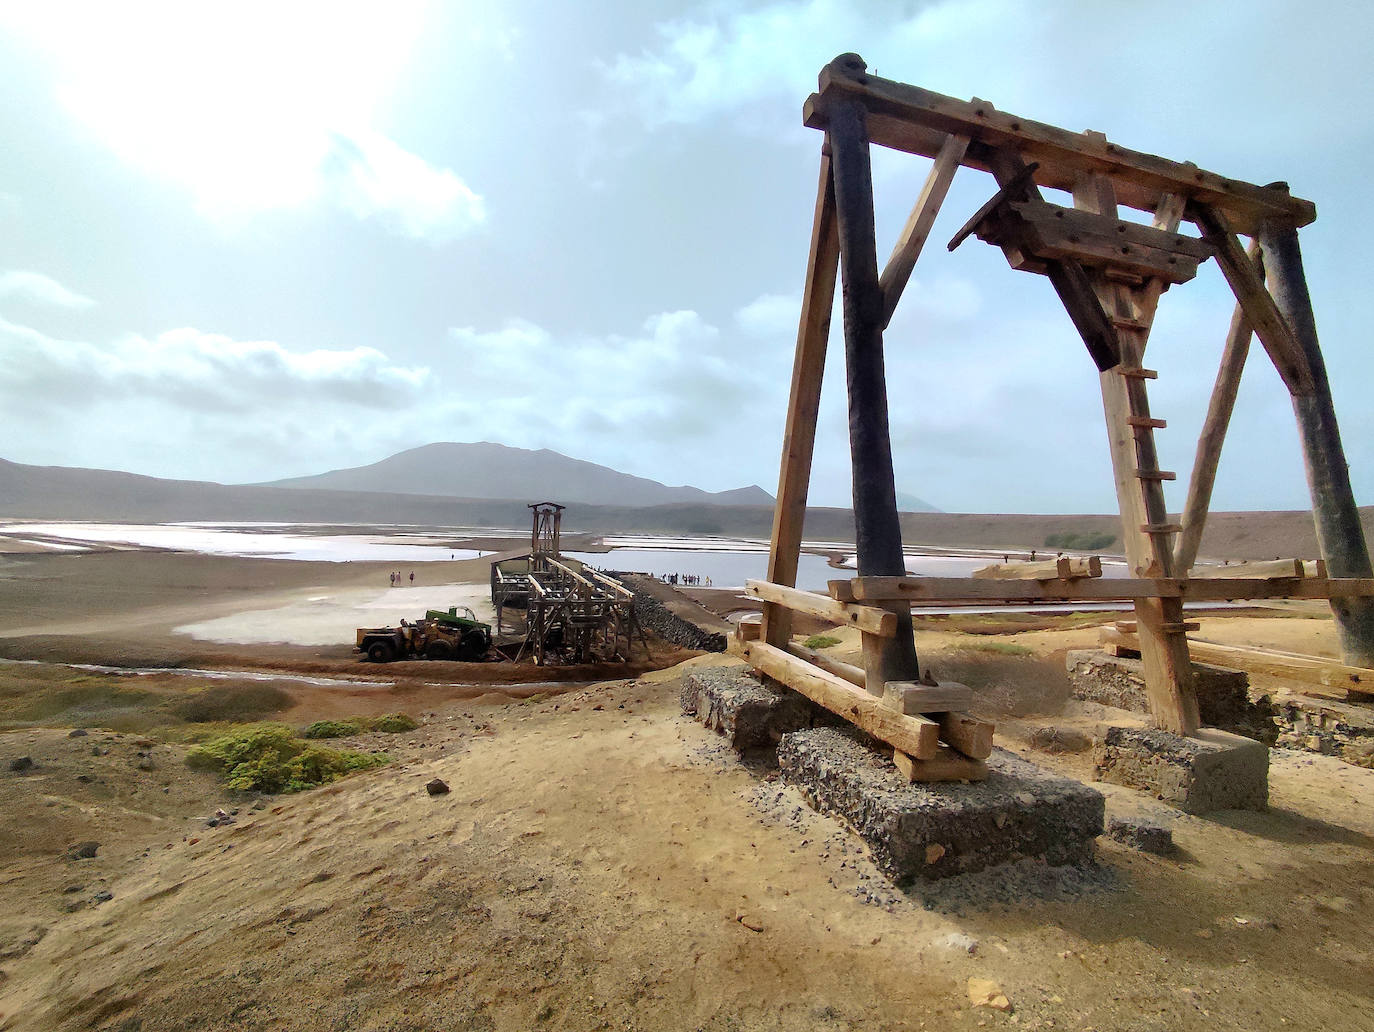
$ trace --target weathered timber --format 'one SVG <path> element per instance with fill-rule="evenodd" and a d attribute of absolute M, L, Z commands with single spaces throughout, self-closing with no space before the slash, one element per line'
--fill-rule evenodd
<path fill-rule="evenodd" d="M 941 747 L 935 756 L 928 759 L 916 759 L 898 750 L 894 750 L 893 758 L 896 768 L 908 782 L 984 781 L 988 774 L 987 765 L 980 760 L 967 757 L 949 748 Z"/>
<path fill-rule="evenodd" d="M 911 602 L 1048 601 L 1092 601 L 1176 598 L 1186 601 L 1210 601 L 1273 598 L 1301 598 L 1312 599 L 1374 597 L 1374 578 L 1324 579 L 1310 577 L 1295 581 L 1276 581 L 1265 578 L 1239 580 L 1163 578 L 1119 578 L 1079 579 L 1071 582 L 999 581 L 962 578 L 913 577 L 909 578 L 855 578 L 849 581 L 830 582 L 845 596 L 864 603 L 901 599 Z"/>
<path fill-rule="evenodd" d="M 1101 557 L 1087 557 L 1059 557 L 1051 561 L 995 564 L 975 570 L 971 577 L 978 579 L 1013 580 L 1030 580 L 1045 581 L 1058 579 L 1067 580 L 1086 577 L 1091 578 L 1102 577 Z"/>
<path fill-rule="evenodd" d="M 840 242 L 847 391 L 857 562 L 860 575 L 899 575 L 905 571 L 892 461 L 883 346 L 883 295 L 877 269 L 870 153 L 863 105 L 853 100 L 832 105 L 827 135 L 830 144 Z M 910 612 L 894 611 L 896 634 L 881 642 L 864 638 L 864 663 L 869 693 L 880 694 L 882 684 L 889 679 L 914 679 L 919 676 Z M 851 55 L 861 73 L 863 61 Z"/>
<path fill-rule="evenodd" d="M 864 687 L 866 674 L 861 667 L 839 660 L 823 651 L 814 649 L 795 643 L 789 643 L 786 650 L 793 655 L 860 688 Z"/>
<path fill-rule="evenodd" d="M 1304 562 L 1299 559 L 1286 559 L 1288 560 L 1246 561 L 1219 566 L 1206 566 L 1193 569 L 1189 575 L 1194 578 L 1221 579 L 1241 579 L 1256 578 L 1271 579 L 1302 578 L 1305 574 Z"/>
<path fill-rule="evenodd" d="M 877 607 L 853 605 L 839 602 L 819 594 L 762 581 L 751 580 L 746 583 L 746 593 L 751 596 L 789 609 L 832 620 L 837 624 L 857 627 L 869 634 L 891 639 L 897 632 L 898 619 L 896 614 Z"/>
<path fill-rule="evenodd" d="M 879 280 L 883 298 L 883 328 L 887 327 L 931 230 L 969 143 L 968 136 L 949 136 L 935 158 L 934 164 Z"/>
<path fill-rule="evenodd" d="M 776 584 L 794 587 L 801 546 L 824 368 L 839 261 L 839 239 L 829 153 L 822 155 L 812 232 L 792 374 L 770 548 L 767 580 Z M 781 648 L 790 639 L 791 613 L 784 608 L 767 602 L 764 607 L 764 639 Z"/>
<path fill-rule="evenodd" d="M 995 726 L 991 723 L 960 712 L 945 712 L 935 717 L 940 725 L 939 738 L 959 752 L 973 759 L 985 759 L 992 754 Z"/>
<path fill-rule="evenodd" d="M 919 716 L 907 716 L 885 705 L 882 700 L 834 675 L 814 667 L 802 660 L 763 642 L 753 642 L 744 647 L 746 659 L 760 672 L 799 692 L 826 709 L 842 717 L 866 732 L 909 755 L 923 759 L 935 756 L 939 740 L 940 724 Z"/>
<path fill-rule="evenodd" d="M 1259 238 L 1265 254 L 1265 268 L 1276 305 L 1291 328 L 1311 383 L 1309 392 L 1294 391 L 1292 401 L 1300 433 L 1319 546 L 1331 577 L 1364 578 L 1374 575 L 1353 491 L 1333 403 L 1325 363 L 1320 348 L 1295 225 L 1275 220 L 1264 225 Z M 1374 666 L 1374 601 L 1363 599 L 1332 602 L 1344 660 L 1351 665 Z"/>
<path fill-rule="evenodd" d="M 973 701 L 973 692 L 968 686 L 954 682 L 931 685 L 908 682 L 890 681 L 885 684 L 884 700 L 897 711 L 909 715 L 955 712 L 967 709 Z"/>
<path fill-rule="evenodd" d="M 1210 204 L 1224 211 L 1240 232 L 1252 233 L 1264 218 L 1285 217 L 1305 226 L 1315 220 L 1315 205 L 1283 191 L 1226 178 L 1192 165 L 1125 148 L 1102 137 L 1074 132 L 997 110 L 985 100 L 965 101 L 865 73 L 861 58 L 856 69 L 846 62 L 856 55 L 842 55 L 821 71 L 818 93 L 807 99 L 802 117 L 809 128 L 826 129 L 832 106 L 843 97 L 861 100 L 868 113 L 870 139 L 880 145 L 929 157 L 935 156 L 949 134 L 969 135 L 973 140 L 963 165 L 987 171 L 991 156 L 1001 149 L 1013 150 L 1040 164 L 1036 179 L 1041 186 L 1071 191 L 1084 173 L 1100 173 L 1114 180 L 1118 202 L 1143 210 L 1155 212 L 1169 194 Z"/>

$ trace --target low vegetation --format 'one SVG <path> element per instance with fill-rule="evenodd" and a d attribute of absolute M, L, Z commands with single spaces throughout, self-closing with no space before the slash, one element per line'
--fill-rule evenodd
<path fill-rule="evenodd" d="M 172 706 L 172 712 L 182 720 L 191 723 L 229 722 L 234 723 L 257 721 L 288 708 L 292 702 L 290 694 L 280 687 L 268 684 L 250 684 L 215 686 L 193 694 Z"/>
<path fill-rule="evenodd" d="M 415 719 L 404 713 L 390 713 L 375 718 L 357 717 L 346 720 L 322 720 L 312 723 L 302 731 L 302 737 L 308 739 L 327 739 L 348 737 L 370 731 L 398 733 L 416 729 L 420 725 Z"/>
<path fill-rule="evenodd" d="M 193 769 L 219 773 L 231 789 L 272 793 L 295 792 L 330 783 L 350 774 L 382 766 L 390 761 L 385 754 L 332 749 L 316 745 L 296 736 L 291 728 L 280 724 L 265 723 L 245 726 L 192 747 L 188 752 L 185 763 Z"/>
<path fill-rule="evenodd" d="M 1033 650 L 1028 647 L 1013 643 L 989 641 L 973 644 L 972 648 L 978 651 L 1010 656 L 1025 656 L 1033 654 Z"/>
<path fill-rule="evenodd" d="M 1044 541 L 1045 546 L 1050 548 L 1079 551 L 1093 551 L 1107 548 L 1117 540 L 1117 535 L 1107 532 L 1080 531 L 1082 532 L 1058 532 L 1047 535 Z"/>
<path fill-rule="evenodd" d="M 825 649 L 841 643 L 841 639 L 826 635 L 820 634 L 809 636 L 803 643 L 805 647 L 812 649 Z"/>

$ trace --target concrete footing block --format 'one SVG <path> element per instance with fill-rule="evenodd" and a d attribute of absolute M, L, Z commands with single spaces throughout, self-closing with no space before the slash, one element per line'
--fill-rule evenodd
<path fill-rule="evenodd" d="M 1095 838 L 1103 832 L 1105 802 L 1100 792 L 1074 781 L 1048 772 L 999 748 L 988 758 L 989 778 L 979 783 L 908 783 L 894 768 L 890 749 L 853 728 L 825 727 L 785 734 L 777 750 L 784 781 L 798 787 L 814 808 L 842 818 L 869 844 L 875 864 L 898 884 L 972 872 L 1027 858 L 1038 858 L 1051 865 L 1079 864 L 1092 859 Z"/>
<path fill-rule="evenodd" d="M 1267 810 L 1269 750 L 1261 743 L 1212 728 L 1201 728 L 1195 737 L 1182 737 L 1159 729 L 1110 727 L 1094 755 L 1097 779 L 1144 790 L 1188 813 L 1199 814 L 1228 809 Z"/>
<path fill-rule="evenodd" d="M 1069 650 L 1066 656 L 1066 666 L 1073 698 L 1142 713 L 1149 713 L 1145 683 L 1143 661 L 1137 658 L 1111 656 L 1099 649 Z M 1192 663 L 1194 685 L 1202 721 L 1209 725 L 1232 725 L 1244 716 L 1250 704 L 1248 693 L 1249 679 L 1245 672 L 1201 663 Z"/>
<path fill-rule="evenodd" d="M 807 698 L 789 689 L 762 682 L 749 666 L 737 666 L 706 668 L 688 673 L 683 679 L 680 691 L 680 701 L 683 712 L 695 716 L 706 726 L 726 736 L 738 752 L 775 747 L 785 733 L 811 727 L 817 721 L 818 707 Z"/>

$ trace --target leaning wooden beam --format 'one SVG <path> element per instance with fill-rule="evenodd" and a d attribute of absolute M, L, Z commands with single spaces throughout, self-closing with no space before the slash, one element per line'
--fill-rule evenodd
<path fill-rule="evenodd" d="M 823 651 L 814 649 L 795 643 L 789 643 L 785 651 L 860 688 L 865 686 L 865 672 L 861 667 L 839 660 Z"/>
<path fill-rule="evenodd" d="M 901 575 L 905 570 L 893 467 L 881 318 L 882 298 L 877 267 L 870 149 L 863 106 L 853 99 L 833 104 L 826 136 L 830 145 L 841 258 L 845 359 L 856 554 L 859 573 L 864 576 Z M 914 679 L 919 676 L 910 612 L 895 613 L 897 630 L 883 641 L 867 635 L 863 642 L 867 692 L 878 695 L 887 680 Z"/>
<path fill-rule="evenodd" d="M 1352 692 L 1365 695 L 1374 694 L 1374 669 L 1345 665 L 1329 659 L 1225 644 L 1189 637 L 1190 652 L 1195 660 L 1265 675 L 1291 679 L 1322 687 L 1325 691 L 1304 690 L 1304 694 L 1315 694 L 1344 700 Z M 1099 629 L 1099 640 L 1105 644 L 1114 644 L 1138 651 L 1138 635 L 1111 627 Z"/>
<path fill-rule="evenodd" d="M 924 717 L 904 715 L 889 707 L 876 697 L 833 674 L 820 670 L 782 650 L 762 642 L 750 642 L 744 649 L 745 657 L 756 669 L 806 696 L 818 704 L 906 754 L 921 759 L 930 759 L 937 755 L 940 725 Z"/>
<path fill-rule="evenodd" d="M 1333 579 L 1305 578 L 1298 580 L 1243 579 L 1121 578 L 1081 579 L 1069 582 L 999 581 L 962 578 L 915 577 L 911 578 L 856 578 L 849 581 L 831 581 L 831 589 L 848 600 L 868 603 L 901 600 L 909 602 L 993 602 L 1130 601 L 1153 598 L 1175 598 L 1195 602 L 1273 598 L 1316 599 L 1374 597 L 1374 579 Z"/>
<path fill-rule="evenodd" d="M 830 155 L 823 153 L 787 412 L 767 574 L 770 583 L 795 586 L 806 509 L 822 383 L 838 269 L 839 243 Z M 790 638 L 791 613 L 775 604 L 765 604 L 762 638 L 775 646 L 784 647 Z"/>
<path fill-rule="evenodd" d="M 968 135 L 950 135 L 936 156 L 934 164 L 887 263 L 879 277 L 883 296 L 883 328 L 888 326 L 945 198 L 953 178 L 968 147 Z"/>
<path fill-rule="evenodd" d="M 1264 285 L 1260 271 L 1246 253 L 1223 214 L 1210 206 L 1190 203 L 1187 213 L 1198 226 L 1205 240 L 1213 246 L 1217 262 L 1243 311 L 1291 394 L 1310 395 L 1315 389 L 1312 370 L 1291 328 Z"/>
<path fill-rule="evenodd" d="M 831 106 L 842 97 L 860 99 L 868 111 L 871 141 L 884 146 L 934 158 L 949 134 L 969 135 L 974 141 L 962 164 L 987 171 L 988 154 L 999 149 L 1015 150 L 1042 166 L 1035 179 L 1042 186 L 1071 191 L 1083 173 L 1103 173 L 1116 181 L 1117 201 L 1142 210 L 1154 211 L 1162 194 L 1178 194 L 1212 204 L 1224 211 L 1241 232 L 1251 233 L 1264 218 L 1287 217 L 1303 227 L 1316 219 L 1315 205 L 1283 191 L 1226 178 L 1193 165 L 1127 149 L 1098 134 L 1077 133 L 1001 111 L 983 100 L 965 101 L 869 74 L 861 57 L 849 53 L 836 58 L 820 72 L 819 89 L 804 105 L 804 122 L 809 128 L 826 129 Z"/>
<path fill-rule="evenodd" d="M 1336 418 L 1325 361 L 1320 347 L 1295 224 L 1272 219 L 1262 227 L 1259 239 L 1266 256 L 1266 268 L 1274 300 L 1293 331 L 1314 383 L 1311 393 L 1294 395 L 1292 402 L 1299 429 L 1319 546 L 1332 576 L 1358 579 L 1374 575 Z M 1332 607 L 1344 660 L 1349 664 L 1374 666 L 1374 603 L 1366 601 L 1334 602 Z"/>
<path fill-rule="evenodd" d="M 1219 369 L 1199 439 L 1181 524 L 1183 528 L 1175 549 L 1175 570 L 1186 574 L 1196 560 L 1209 509 L 1219 459 L 1236 398 L 1243 369 L 1248 356 L 1253 329 L 1239 303 L 1233 313 Z M 1253 243 L 1246 256 L 1262 271 L 1259 245 Z"/>
<path fill-rule="evenodd" d="M 1066 580 L 1078 578 L 1095 578 L 1103 576 L 1100 557 L 1088 557 L 1060 557 L 1054 560 L 1039 562 L 1022 562 L 990 565 L 974 571 L 972 577 L 978 579 L 1011 580 L 1034 580 L 1041 581 L 1061 579 Z"/>
<path fill-rule="evenodd" d="M 852 626 L 871 634 L 891 639 L 898 631 L 898 615 L 883 609 L 840 602 L 823 595 L 761 581 L 749 580 L 746 585 L 746 593 L 752 597 L 792 610 L 831 620 L 836 624 Z"/>

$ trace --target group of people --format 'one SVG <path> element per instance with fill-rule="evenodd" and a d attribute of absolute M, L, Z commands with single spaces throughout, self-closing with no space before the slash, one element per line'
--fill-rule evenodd
<path fill-rule="evenodd" d="M 662 575 L 661 579 L 667 584 L 689 586 L 711 586 L 711 578 L 707 575 L 704 579 L 701 575 L 691 574 L 672 573 Z"/>
<path fill-rule="evenodd" d="M 404 580 L 404 576 L 401 572 L 397 571 L 390 574 L 390 581 L 392 588 L 402 584 Z M 409 583 L 413 586 L 415 578 L 415 574 L 412 570 L 409 574 Z"/>

